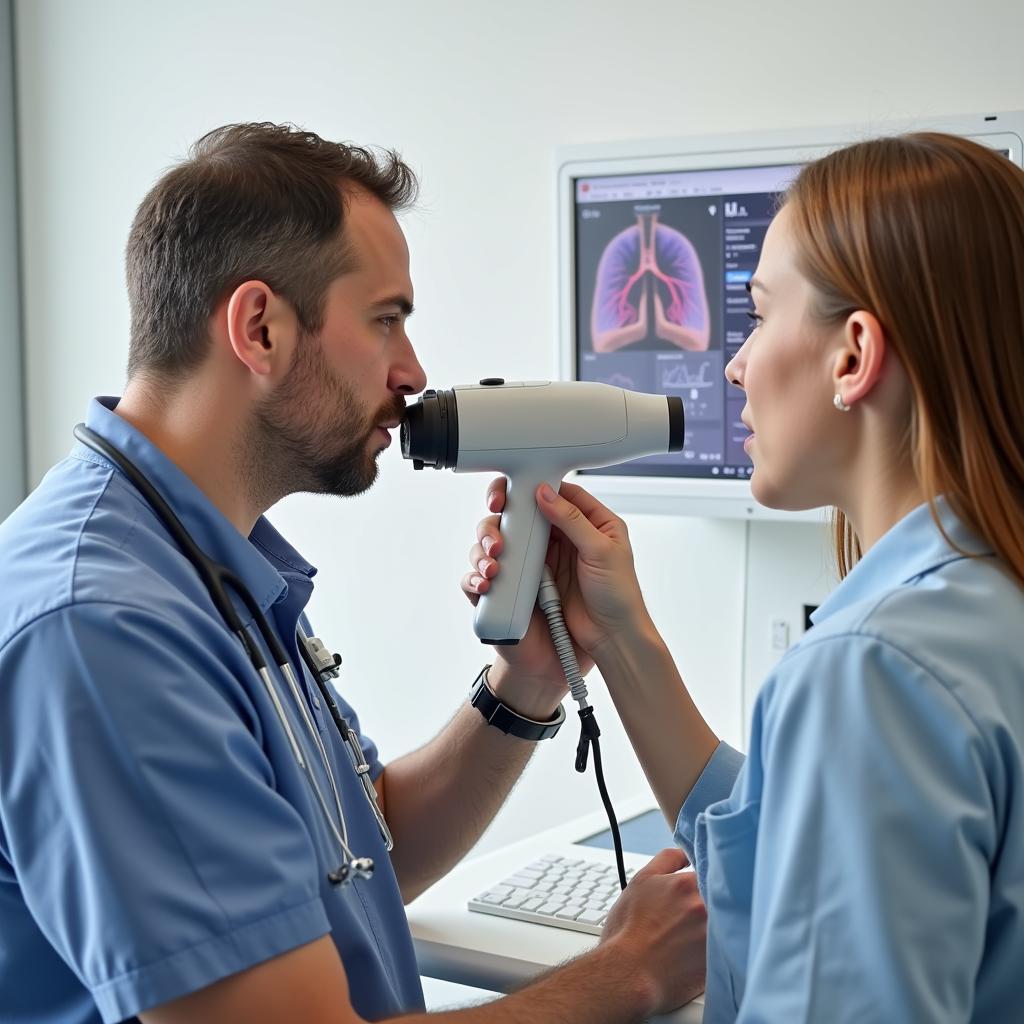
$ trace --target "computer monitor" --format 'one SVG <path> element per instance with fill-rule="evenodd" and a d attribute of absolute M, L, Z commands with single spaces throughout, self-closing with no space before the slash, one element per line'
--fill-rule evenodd
<path fill-rule="evenodd" d="M 1024 111 L 919 120 L 911 124 L 859 125 L 739 135 L 567 147 L 558 150 L 558 242 L 560 285 L 560 371 L 563 378 L 605 382 L 632 389 L 681 396 L 686 410 L 685 450 L 579 474 L 580 482 L 621 511 L 670 512 L 745 518 L 821 519 L 822 512 L 786 513 L 764 508 L 753 499 L 748 481 L 753 468 L 742 446 L 748 432 L 740 420 L 745 397 L 725 380 L 723 369 L 750 332 L 748 283 L 757 265 L 764 236 L 781 197 L 804 163 L 857 140 L 906 131 L 940 131 L 964 135 L 1000 151 L 1024 167 Z"/>

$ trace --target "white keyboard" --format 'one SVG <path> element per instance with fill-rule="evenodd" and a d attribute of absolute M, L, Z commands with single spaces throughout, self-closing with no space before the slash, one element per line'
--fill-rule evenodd
<path fill-rule="evenodd" d="M 621 891 L 615 865 L 589 860 L 549 854 L 529 864 L 468 902 L 468 910 L 501 917 L 547 925 L 596 935 L 600 935 L 606 917 Z M 635 869 L 626 869 L 627 882 Z"/>

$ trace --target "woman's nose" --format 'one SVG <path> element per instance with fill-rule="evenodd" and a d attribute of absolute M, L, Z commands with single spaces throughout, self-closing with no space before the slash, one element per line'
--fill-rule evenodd
<path fill-rule="evenodd" d="M 726 366 L 724 372 L 726 379 L 729 383 L 743 389 L 742 368 L 739 357 L 739 352 Z"/>

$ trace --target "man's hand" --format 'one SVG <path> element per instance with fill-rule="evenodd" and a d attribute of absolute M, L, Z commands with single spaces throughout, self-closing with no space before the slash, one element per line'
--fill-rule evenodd
<path fill-rule="evenodd" d="M 613 907 L 605 925 L 600 946 L 614 948 L 618 956 L 635 965 L 635 970 L 643 975 L 650 992 L 650 1013 L 666 1012 L 694 998 L 704 990 L 706 965 L 706 909 L 698 891 L 695 873 L 680 870 L 688 865 L 685 855 L 679 849 L 664 849 L 635 875 Z"/>
<path fill-rule="evenodd" d="M 539 719 L 548 718 L 567 692 L 564 672 L 551 640 L 546 620 L 542 612 L 535 605 L 527 632 L 519 644 L 495 648 L 495 660 L 488 681 L 494 691 L 520 714 Z M 500 514 L 505 505 L 506 479 L 499 478 L 491 482 L 487 494 L 487 506 L 493 514 L 482 519 L 477 526 L 477 539 L 469 554 L 471 570 L 463 576 L 460 587 L 474 606 L 489 590 L 493 580 L 500 570 L 500 557 L 504 550 L 504 541 L 500 533 Z M 574 643 L 574 649 L 581 672 L 585 675 L 593 666 L 593 662 L 579 646 Z M 551 546 L 547 560 L 551 563 Z"/>
<path fill-rule="evenodd" d="M 679 850 L 663 850 L 633 878 L 610 915 L 598 948 L 507 998 L 476 1007 L 428 1015 L 414 1014 L 391 1019 L 396 1024 L 519 1024 L 526 1020 L 540 1024 L 553 1024 L 572 1019 L 598 1024 L 622 1024 L 675 1008 L 704 990 L 706 916 L 692 872 L 681 872 L 687 861 Z M 214 983 L 191 994 L 139 1014 L 145 1024 L 289 1024 L 364 1024 L 364 1019 L 352 1008 L 346 974 L 331 937 L 326 936 Z"/>

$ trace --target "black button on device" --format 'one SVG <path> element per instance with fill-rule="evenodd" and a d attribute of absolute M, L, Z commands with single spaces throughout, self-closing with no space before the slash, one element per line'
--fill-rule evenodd
<path fill-rule="evenodd" d="M 480 380 L 480 386 L 499 386 L 504 385 L 505 381 L 504 378 L 496 377 L 489 377 Z"/>

